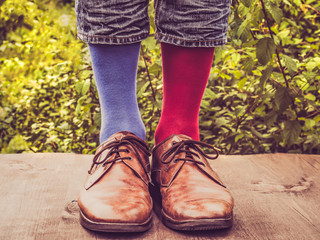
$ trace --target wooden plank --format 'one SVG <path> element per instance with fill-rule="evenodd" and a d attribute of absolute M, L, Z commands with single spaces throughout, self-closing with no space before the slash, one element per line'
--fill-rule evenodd
<path fill-rule="evenodd" d="M 319 199 L 320 193 L 320 155 L 267 154 L 263 155 L 229 156 L 221 156 L 218 160 L 212 161 L 212 165 L 229 188 L 235 199 L 235 219 L 234 228 L 227 230 L 192 232 L 180 232 L 171 230 L 165 227 L 154 213 L 154 227 L 146 233 L 127 234 L 107 233 L 97 233 L 85 230 L 79 224 L 78 220 L 79 214 L 76 199 L 86 177 L 86 173 L 91 163 L 92 156 L 60 153 L 43 153 L 41 154 L 22 154 L 0 155 L 0 239 L 143 239 L 303 239 L 320 239 L 320 203 Z"/>

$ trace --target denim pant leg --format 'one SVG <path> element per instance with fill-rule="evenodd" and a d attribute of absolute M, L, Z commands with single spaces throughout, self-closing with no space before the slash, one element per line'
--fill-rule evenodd
<path fill-rule="evenodd" d="M 117 44 L 115 45 L 128 44 L 138 42 L 149 36 L 149 27 L 148 8 L 149 0 L 76 0 L 75 8 L 77 19 L 78 38 L 84 41 L 93 44 Z"/>
<path fill-rule="evenodd" d="M 228 20 L 230 11 L 231 0 L 155 0 L 155 6 L 156 14 L 155 19 L 156 29 L 156 37 L 159 41 L 185 47 L 213 47 L 220 46 L 226 43 L 227 41 Z"/>

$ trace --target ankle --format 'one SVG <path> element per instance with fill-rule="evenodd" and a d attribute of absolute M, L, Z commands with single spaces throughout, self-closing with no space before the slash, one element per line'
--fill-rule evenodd
<path fill-rule="evenodd" d="M 159 144 L 160 142 L 174 134 L 182 134 L 190 137 L 195 140 L 199 140 L 199 128 L 197 124 L 195 125 L 191 124 L 187 121 L 185 122 L 181 121 L 178 123 L 173 121 L 169 121 L 165 122 L 161 120 L 155 132 L 155 144 Z"/>
<path fill-rule="evenodd" d="M 138 137 L 143 140 L 145 140 L 146 136 L 146 132 L 145 127 L 141 119 L 136 119 L 135 121 L 129 120 L 131 121 L 115 121 L 108 123 L 103 124 L 101 128 L 100 137 L 100 143 L 104 142 L 106 140 L 112 135 L 115 133 L 119 132 L 124 131 L 130 132 L 134 134 Z"/>

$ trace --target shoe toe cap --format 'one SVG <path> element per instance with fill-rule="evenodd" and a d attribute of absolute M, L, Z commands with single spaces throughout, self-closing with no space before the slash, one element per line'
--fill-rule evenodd
<path fill-rule="evenodd" d="M 191 204 L 185 204 L 182 206 L 176 208 L 175 210 L 175 214 L 177 218 L 186 220 L 191 219 L 214 219 L 227 218 L 231 216 L 232 214 L 232 206 L 228 203 L 224 201 L 208 201 L 204 203 L 197 202 L 199 203 Z"/>
<path fill-rule="evenodd" d="M 78 198 L 78 204 L 82 212 L 86 217 L 95 222 L 120 223 L 141 223 L 150 217 L 151 208 L 150 203 L 145 201 L 142 199 L 131 199 L 133 200 L 115 199 L 112 200 L 108 199 L 94 198 L 90 196 L 88 197 L 84 194 Z M 126 196 L 122 197 L 126 199 Z"/>

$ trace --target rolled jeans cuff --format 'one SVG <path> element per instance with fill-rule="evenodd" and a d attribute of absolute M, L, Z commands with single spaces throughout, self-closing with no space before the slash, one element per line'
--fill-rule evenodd
<path fill-rule="evenodd" d="M 159 33 L 156 33 L 155 36 L 156 39 L 160 42 L 171 44 L 178 46 L 187 47 L 217 47 L 222 46 L 227 43 L 227 37 L 223 38 L 224 39 L 205 40 L 188 40 L 180 38 L 178 38 L 174 36 L 167 35 Z"/>
<path fill-rule="evenodd" d="M 142 40 L 147 38 L 149 34 L 149 32 L 145 33 L 140 33 L 137 35 L 130 36 L 126 37 L 114 37 L 95 35 L 89 35 L 85 33 L 78 32 L 77 35 L 78 38 L 83 41 L 88 43 L 95 44 L 103 44 L 114 45 L 131 44 L 139 42 L 143 41 Z"/>
<path fill-rule="evenodd" d="M 76 0 L 75 4 L 75 8 L 77 19 L 77 29 L 78 31 L 77 35 L 79 39 L 92 44 L 111 44 L 116 45 L 129 44 L 139 42 L 148 37 L 149 33 L 149 25 L 148 8 L 149 0 Z"/>
<path fill-rule="evenodd" d="M 231 0 L 155 0 L 155 18 L 156 32 L 155 36 L 159 41 L 179 46 L 188 47 L 215 47 L 224 45 L 227 41 L 228 20 L 230 11 Z M 76 8 L 78 35 L 79 39 L 92 44 L 113 44 L 117 45 L 134 43 L 139 42 L 148 37 L 149 33 L 148 0 L 76 0 Z"/>

